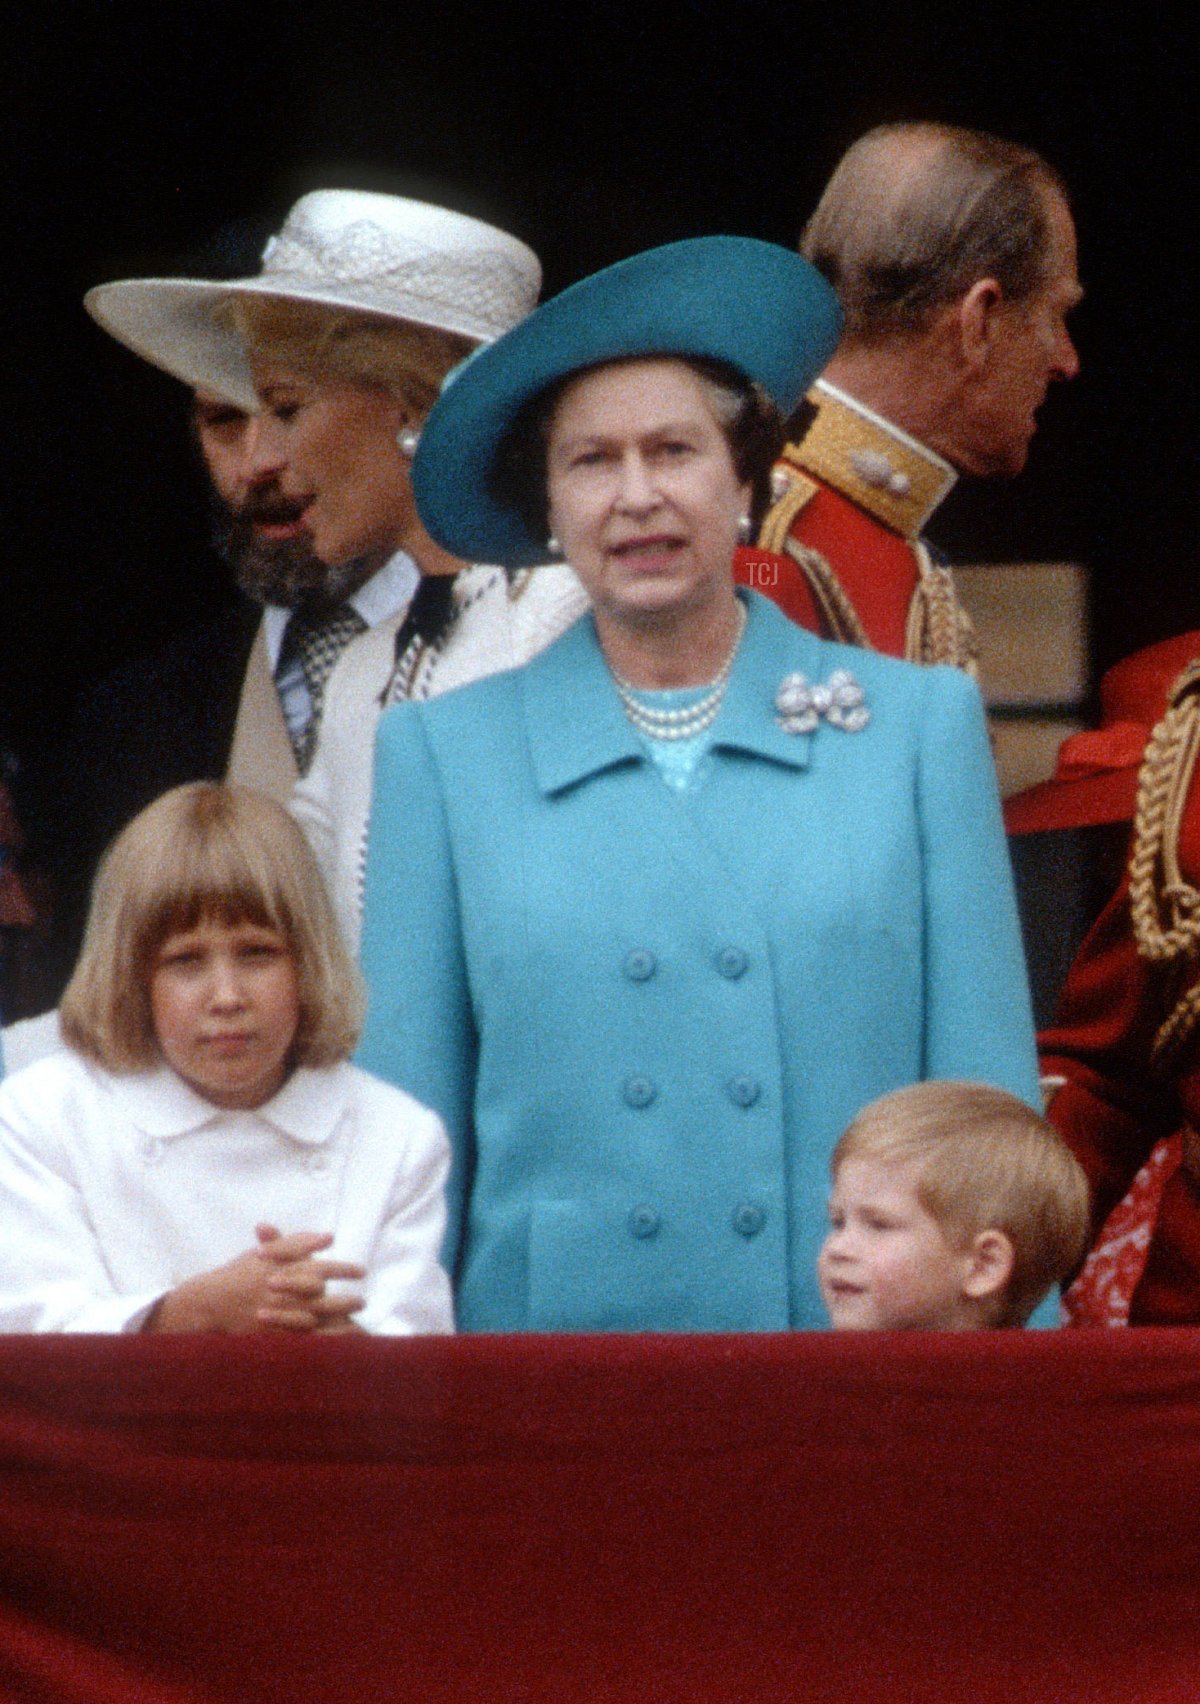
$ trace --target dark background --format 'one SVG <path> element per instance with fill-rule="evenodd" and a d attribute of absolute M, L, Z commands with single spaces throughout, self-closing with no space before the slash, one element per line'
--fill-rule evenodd
<path fill-rule="evenodd" d="M 863 129 L 886 118 L 941 117 L 1030 142 L 1060 167 L 1073 188 L 1088 299 L 1076 323 L 1084 377 L 1051 395 L 1028 473 L 1014 485 L 959 487 L 937 519 L 936 538 L 958 561 L 1074 559 L 1093 570 L 1093 648 L 1100 667 L 1138 645 L 1200 622 L 1190 523 L 1195 490 L 1196 403 L 1190 356 L 1194 291 L 1192 55 L 1147 6 L 1118 30 L 1086 8 L 777 5 L 619 4 L 590 9 L 451 5 L 199 4 L 138 8 L 94 3 L 6 21 L 5 221 L 10 247 L 5 386 L 8 395 L 0 735 L 30 766 L 63 730 L 75 689 L 192 616 L 219 595 L 220 573 L 206 548 L 203 493 L 185 441 L 183 389 L 112 342 L 86 319 L 79 300 L 91 284 L 122 276 L 172 274 L 224 220 L 263 215 L 277 224 L 294 198 L 317 186 L 354 186 L 408 192 L 480 215 L 518 233 L 542 254 L 549 291 L 647 244 L 722 229 L 792 243 L 840 152 Z"/>

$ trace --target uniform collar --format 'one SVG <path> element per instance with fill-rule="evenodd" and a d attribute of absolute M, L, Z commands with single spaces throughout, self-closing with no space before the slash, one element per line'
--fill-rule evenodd
<path fill-rule="evenodd" d="M 106 1073 L 113 1093 L 131 1123 L 145 1134 L 164 1138 L 185 1135 L 223 1117 L 237 1117 L 209 1104 L 164 1064 L 147 1071 L 129 1074 Z M 325 1071 L 301 1068 L 294 1072 L 276 1096 L 252 1114 L 298 1142 L 316 1146 L 330 1139 L 347 1105 L 350 1083 L 350 1066 L 341 1064 Z"/>
<path fill-rule="evenodd" d="M 833 487 L 891 530 L 915 541 L 956 481 L 956 470 L 938 454 L 845 392 L 819 379 L 807 398 L 818 410 L 802 441 L 787 446 L 781 467 L 786 476 L 789 463 Z"/>
<path fill-rule="evenodd" d="M 537 784 L 544 795 L 551 796 L 588 777 L 623 764 L 648 762 L 643 746 L 621 706 L 589 613 L 519 672 L 529 742 Z M 720 714 L 713 730 L 713 747 L 742 751 L 799 769 L 808 765 L 810 735 L 786 733 L 775 720 L 774 697 L 786 675 L 799 672 L 815 680 L 825 667 L 822 643 L 798 627 L 759 594 L 741 591 L 747 606 L 747 621 Z"/>

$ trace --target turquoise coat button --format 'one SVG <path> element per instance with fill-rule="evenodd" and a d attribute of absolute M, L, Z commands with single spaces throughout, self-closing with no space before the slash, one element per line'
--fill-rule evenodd
<path fill-rule="evenodd" d="M 749 1108 L 757 1102 L 761 1093 L 761 1086 L 757 1079 L 743 1074 L 730 1079 L 727 1085 L 727 1091 L 734 1104 L 743 1108 Z"/>
<path fill-rule="evenodd" d="M 730 980 L 737 980 L 748 970 L 749 960 L 748 955 L 741 948 L 730 946 L 723 949 L 717 956 L 717 968 L 720 975 Z"/>
<path fill-rule="evenodd" d="M 646 981 L 654 975 L 657 965 L 655 955 L 647 949 L 633 949 L 626 956 L 623 966 L 624 973 L 631 981 L 638 982 Z"/>
<path fill-rule="evenodd" d="M 642 1204 L 631 1209 L 628 1222 L 630 1231 L 635 1238 L 644 1240 L 653 1237 L 661 1227 L 661 1216 L 652 1206 Z"/>
<path fill-rule="evenodd" d="M 639 1109 L 647 1107 L 655 1100 L 657 1092 L 656 1087 L 652 1080 L 642 1075 L 632 1075 L 626 1079 L 623 1090 L 624 1101 L 632 1108 Z"/>
<path fill-rule="evenodd" d="M 752 1203 L 743 1203 L 736 1208 L 732 1216 L 732 1224 L 735 1231 L 744 1238 L 749 1239 L 757 1235 L 762 1229 L 765 1223 L 766 1215 L 763 1207 Z"/>

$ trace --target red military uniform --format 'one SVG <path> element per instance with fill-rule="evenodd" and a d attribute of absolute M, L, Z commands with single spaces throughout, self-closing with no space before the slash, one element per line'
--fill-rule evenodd
<path fill-rule="evenodd" d="M 761 529 L 757 548 L 738 551 L 737 579 L 769 595 L 796 623 L 823 635 L 922 662 L 948 662 L 969 668 L 974 656 L 973 635 L 947 569 L 934 563 L 919 534 L 956 479 L 955 471 L 943 459 L 892 424 L 821 380 L 808 397 L 818 412 L 802 441 L 788 444 L 774 471 L 775 501 Z"/>
<path fill-rule="evenodd" d="M 1083 1164 L 1094 1192 L 1094 1224 L 1102 1224 L 1157 1146 L 1169 1138 L 1169 1148 L 1158 1148 L 1153 1192 L 1162 1189 L 1143 1270 L 1129 1308 L 1129 1323 L 1200 1324 L 1200 1103 L 1200 997 L 1190 998 L 1200 981 L 1200 778 L 1195 769 L 1200 743 L 1200 666 L 1192 663 L 1175 682 L 1145 752 L 1129 868 L 1117 892 L 1085 940 L 1067 978 L 1054 1025 L 1041 1036 L 1043 1072 L 1062 1081 L 1051 1100 L 1049 1116 Z"/>

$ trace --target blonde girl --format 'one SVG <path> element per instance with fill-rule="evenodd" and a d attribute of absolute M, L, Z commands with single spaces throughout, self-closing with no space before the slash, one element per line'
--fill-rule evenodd
<path fill-rule="evenodd" d="M 448 1280 L 436 1257 L 443 1232 L 447 1143 L 440 1119 L 407 1095 L 348 1064 L 363 1012 L 358 976 L 342 947 L 320 876 L 302 835 L 279 804 L 248 790 L 200 782 L 170 791 L 141 813 L 114 842 L 97 878 L 83 951 L 60 1010 L 64 1048 L 0 1086 L 0 1331 L 368 1331 L 396 1334 L 452 1330 Z"/>

